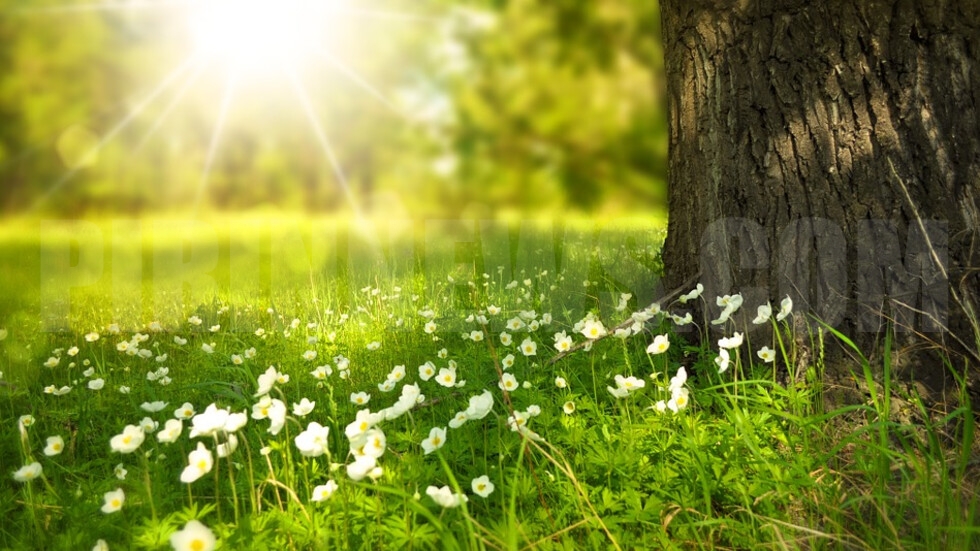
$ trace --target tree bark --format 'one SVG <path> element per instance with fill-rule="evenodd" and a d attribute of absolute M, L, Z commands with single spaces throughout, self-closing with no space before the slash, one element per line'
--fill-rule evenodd
<path fill-rule="evenodd" d="M 670 139 L 668 170 L 670 220 L 664 254 L 667 289 L 701 271 L 714 317 L 714 296 L 741 291 L 745 298 L 742 322 L 755 316 L 757 305 L 791 295 L 797 308 L 845 330 L 874 336 L 890 318 L 898 329 L 959 338 L 969 345 L 976 345 L 958 299 L 966 300 L 980 288 L 980 202 L 980 0 L 662 0 Z"/>

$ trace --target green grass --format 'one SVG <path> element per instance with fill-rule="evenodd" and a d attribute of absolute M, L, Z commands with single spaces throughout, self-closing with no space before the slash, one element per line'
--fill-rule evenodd
<path fill-rule="evenodd" d="M 585 549 L 884 549 L 971 549 L 977 545 L 977 499 L 971 477 L 974 412 L 964 389 L 955 410 L 937 420 L 890 381 L 890 356 L 861 365 L 871 394 L 868 403 L 824 412 L 821 357 L 825 339 L 850 340 L 830 329 L 798 339 L 785 323 L 775 323 L 772 343 L 752 342 L 722 375 L 716 367 L 717 336 L 682 340 L 670 317 L 655 316 L 628 339 L 606 338 L 551 365 L 557 331 L 585 341 L 572 327 L 590 313 L 610 328 L 656 299 L 661 231 L 642 220 L 607 228 L 590 223 L 505 225 L 376 223 L 365 227 L 336 221 L 278 219 L 174 225 L 168 222 L 12 223 L 0 230 L 0 326 L 9 332 L 0 345 L 0 516 L 0 548 L 89 549 L 101 538 L 113 549 L 170 549 L 170 536 L 196 518 L 214 532 L 222 549 Z M 212 451 L 227 435 L 189 439 L 190 420 L 175 443 L 159 443 L 155 434 L 185 401 L 201 414 L 209 404 L 250 414 L 233 453 L 192 484 L 179 479 L 199 441 Z M 353 462 L 345 430 L 358 413 L 349 395 L 368 391 L 372 412 L 390 407 L 409 384 L 418 384 L 424 399 L 404 415 L 378 423 L 387 441 L 375 479 L 351 480 L 346 467 Z M 270 392 L 291 411 L 281 432 L 271 435 L 268 419 L 252 419 L 258 378 L 271 365 L 290 377 Z M 490 415 L 447 430 L 444 446 L 426 455 L 421 444 L 433 427 L 443 427 L 486 388 L 495 398 Z M 146 417 L 159 424 L 133 454 L 112 453 L 109 439 Z M 665 387 L 684 365 L 691 403 L 676 413 L 655 411 L 657 402 L 672 397 Z M 325 455 L 304 458 L 294 440 L 313 421 L 329 428 Z M 430 360 L 439 370 L 455 362 L 460 388 L 421 380 L 417 368 Z M 922 409 L 917 426 L 899 423 L 893 414 L 892 395 Z M 425 493 L 430 485 L 468 496 L 459 508 L 443 508 Z M 635 376 L 647 384 L 619 400 L 608 391 L 616 375 Z M 121 511 L 102 513 L 103 495 L 119 487 L 127 495 Z M 509 347 L 498 336 L 521 313 L 539 328 L 515 330 Z M 506 395 L 498 386 L 507 354 L 519 387 Z M 15 482 L 13 472 L 37 460 L 44 474 L 28 483 Z M 539 439 L 511 430 L 508 418 L 534 409 L 526 425 Z M 496 488 L 486 499 L 470 490 L 471 479 L 486 474 Z M 332 479 L 338 487 L 329 500 L 312 502 L 313 488 Z M 131 347 L 150 351 L 146 358 L 117 350 L 138 332 L 148 337 Z M 407 372 L 390 393 L 378 389 L 397 364 Z M 662 333 L 672 344 L 665 354 L 649 355 L 645 347 Z M 48 436 L 62 436 L 65 451 L 50 457 L 42 453 Z M 761 363 L 753 352 L 765 343 L 777 351 L 776 364 Z M 810 342 L 812 362 L 797 371 L 798 342 Z M 304 397 L 317 404 L 305 418 L 290 410 Z M 536 356 L 524 356 L 518 347 L 526 337 L 538 344 Z M 146 378 L 161 367 L 169 368 L 167 386 Z M 139 405 L 157 400 L 169 404 L 159 413 L 144 412 Z M 309 374 L 320 364 L 333 372 L 322 381 Z M 424 310 L 431 310 L 437 331 L 426 333 Z M 49 385 L 72 387 L 61 397 L 44 392 Z M 17 419 L 29 413 L 35 424 L 20 431 Z M 349 360 L 349 376 L 339 376 L 340 355 Z M 683 312 L 683 304 L 661 304 L 665 311 Z M 87 388 L 96 377 L 105 380 L 101 391 Z M 461 337 L 482 329 L 482 342 Z M 634 295 L 617 311 L 621 292 Z M 114 474 L 119 463 L 128 471 L 124 480 Z M 254 347 L 254 357 L 231 361 Z"/>

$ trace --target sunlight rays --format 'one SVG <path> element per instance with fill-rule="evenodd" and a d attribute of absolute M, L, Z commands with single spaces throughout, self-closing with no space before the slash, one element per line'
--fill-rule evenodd
<path fill-rule="evenodd" d="M 300 109 L 321 152 L 330 166 L 336 185 L 357 218 L 361 218 L 361 211 L 334 145 L 330 140 L 300 72 L 300 65 L 336 71 L 363 93 L 406 120 L 411 120 L 397 104 L 322 43 L 323 38 L 334 38 L 329 29 L 347 19 L 370 19 L 412 23 L 430 23 L 442 21 L 443 17 L 391 10 L 353 7 L 341 2 L 311 2 L 296 0 L 285 3 L 262 0 L 200 0 L 104 0 L 85 3 L 18 7 L 8 12 L 26 16 L 53 16 L 89 13 L 137 13 L 157 17 L 156 12 L 167 11 L 166 20 L 184 32 L 195 44 L 183 44 L 189 51 L 179 65 L 164 77 L 101 136 L 83 157 L 95 157 L 155 105 L 161 105 L 150 126 L 134 145 L 133 151 L 142 151 L 152 138 L 187 100 L 190 93 L 206 75 L 224 69 L 230 73 L 219 96 L 212 98 L 215 116 L 192 205 L 195 212 L 208 202 L 209 183 L 227 140 L 231 107 L 246 85 L 245 74 L 251 74 L 257 65 L 266 64 L 289 83 L 292 93 L 292 104 Z M 32 211 L 44 205 L 78 175 L 86 164 L 71 167 L 35 200 Z M 277 50 L 272 45 L 277 39 L 284 44 Z"/>
<path fill-rule="evenodd" d="M 126 128 L 149 106 L 181 76 L 192 66 L 196 58 L 190 56 L 172 71 L 148 94 L 103 136 L 96 145 L 85 153 L 84 158 L 96 155 L 121 132 Z M 50 187 L 48 191 L 41 195 L 35 203 L 34 208 L 38 208 L 80 172 L 81 166 L 77 166 L 70 169 Z"/>
<path fill-rule="evenodd" d="M 405 116 L 398 107 L 373 86 L 365 80 L 356 72 L 327 51 L 320 49 L 316 53 L 328 62 L 333 67 L 374 98 L 393 111 L 401 116 Z"/>
<path fill-rule="evenodd" d="M 200 208 L 206 192 L 210 175 L 220 142 L 221 136 L 224 129 L 229 109 L 234 97 L 234 94 L 237 83 L 237 74 L 232 74 L 226 82 L 225 87 L 220 104 L 218 117 L 213 130 L 202 175 L 199 182 L 193 207 L 196 212 Z"/>
<path fill-rule="evenodd" d="M 354 211 L 357 218 L 361 217 L 360 209 L 349 187 L 347 178 L 338 159 L 331 146 L 320 121 L 317 117 L 307 92 L 299 78 L 294 72 L 288 71 L 287 76 L 308 121 L 320 146 L 330 163 L 338 183 L 342 190 L 349 204 Z"/>
<path fill-rule="evenodd" d="M 144 0 L 117 0 L 113 1 L 94 2 L 78 4 L 67 4 L 47 6 L 22 6 L 14 9 L 13 12 L 28 15 L 48 15 L 71 14 L 90 12 L 116 12 L 150 10 L 170 10 L 185 7 L 194 3 L 190 0 L 160 0 L 156 1 Z"/>
<path fill-rule="evenodd" d="M 189 89 L 198 82 L 199 78 L 207 67 L 206 63 L 200 63 L 192 75 L 188 78 L 174 95 L 161 113 L 156 119 L 151 127 L 136 145 L 136 151 L 140 151 L 150 139 L 160 128 L 173 111 L 175 107 L 181 103 Z"/>

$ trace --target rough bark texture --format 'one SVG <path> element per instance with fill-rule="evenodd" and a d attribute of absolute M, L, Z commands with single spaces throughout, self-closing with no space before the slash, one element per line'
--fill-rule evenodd
<path fill-rule="evenodd" d="M 872 335 L 880 329 L 881 312 L 908 328 L 949 338 L 945 325 L 972 344 L 956 301 L 948 299 L 951 286 L 962 295 L 980 289 L 980 257 L 980 0 L 662 0 L 670 125 L 669 182 L 669 225 L 664 257 L 668 289 L 701 270 L 708 297 L 741 290 L 750 320 L 758 304 L 790 294 L 798 306 L 846 330 Z"/>

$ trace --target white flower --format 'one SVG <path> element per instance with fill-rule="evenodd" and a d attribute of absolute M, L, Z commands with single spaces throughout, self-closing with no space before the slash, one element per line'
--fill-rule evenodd
<path fill-rule="evenodd" d="M 517 389 L 519 385 L 516 378 L 513 374 L 509 373 L 504 373 L 501 379 L 498 383 L 499 388 L 506 391 L 511 392 Z"/>
<path fill-rule="evenodd" d="M 733 312 L 739 308 L 743 302 L 743 298 L 740 293 L 733 295 L 726 295 L 716 298 L 716 305 L 725 309 Z"/>
<path fill-rule="evenodd" d="M 366 392 L 358 392 L 350 394 L 350 399 L 351 403 L 357 405 L 361 406 L 366 405 L 369 403 L 371 396 Z"/>
<path fill-rule="evenodd" d="M 664 334 L 655 336 L 653 342 L 648 346 L 646 350 L 648 354 L 660 354 L 667 351 L 670 345 L 670 343 L 666 334 Z"/>
<path fill-rule="evenodd" d="M 574 413 L 576 409 L 575 403 L 572 401 L 566 401 L 562 407 L 563 411 L 566 415 L 570 415 Z"/>
<path fill-rule="evenodd" d="M 363 445 L 356 451 L 360 454 L 372 456 L 379 459 L 384 453 L 386 449 L 386 437 L 383 431 L 378 428 L 373 428 L 364 433 L 363 438 Z"/>
<path fill-rule="evenodd" d="M 513 343 L 512 334 L 505 332 L 501 332 L 499 336 L 500 341 L 503 346 L 509 346 Z"/>
<path fill-rule="evenodd" d="M 46 367 L 51 368 L 58 366 L 60 362 L 60 358 L 51 356 L 53 357 L 50 357 L 45 361 L 43 365 Z"/>
<path fill-rule="evenodd" d="M 195 438 L 201 436 L 213 436 L 219 431 L 224 430 L 225 425 L 228 421 L 230 411 L 225 409 L 220 409 L 213 403 L 206 407 L 205 411 L 196 415 L 192 419 L 192 428 L 189 435 L 190 438 Z"/>
<path fill-rule="evenodd" d="M 373 413 L 368 409 L 362 409 L 357 412 L 355 420 L 345 427 L 345 433 L 349 440 L 354 440 L 360 438 L 371 428 L 384 419 L 384 415 L 379 412 Z"/>
<path fill-rule="evenodd" d="M 194 407 L 190 402 L 186 402 L 174 411 L 174 418 L 179 419 L 189 419 L 193 417 L 195 413 Z"/>
<path fill-rule="evenodd" d="M 46 438 L 46 446 L 43 451 L 44 455 L 49 456 L 59 455 L 64 449 L 64 441 L 62 437 L 57 435 Z"/>
<path fill-rule="evenodd" d="M 373 473 L 378 467 L 376 458 L 370 455 L 357 455 L 353 463 L 347 465 L 347 472 L 349 477 L 355 481 L 359 481 Z"/>
<path fill-rule="evenodd" d="M 115 490 L 104 494 L 104 504 L 101 509 L 102 512 L 107 514 L 119 511 L 122 507 L 125 500 L 125 496 L 124 492 L 120 487 Z"/>
<path fill-rule="evenodd" d="M 195 326 L 200 326 L 202 323 L 202 319 L 195 315 L 188 318 L 188 323 Z"/>
<path fill-rule="evenodd" d="M 469 335 L 469 339 L 475 342 L 479 342 L 483 341 L 484 337 L 483 331 L 479 330 L 472 330 Z"/>
<path fill-rule="evenodd" d="M 317 352 L 314 350 L 308 350 L 303 353 L 302 358 L 307 361 L 313 361 L 317 356 Z"/>
<path fill-rule="evenodd" d="M 14 480 L 18 482 L 25 483 L 38 478 L 41 474 L 43 469 L 41 464 L 37 462 L 33 462 L 23 466 L 13 473 Z"/>
<path fill-rule="evenodd" d="M 781 301 L 780 310 L 776 317 L 776 322 L 781 321 L 791 314 L 793 307 L 793 303 L 791 298 L 788 295 Z"/>
<path fill-rule="evenodd" d="M 213 343 L 202 343 L 201 348 L 202 351 L 208 354 L 213 354 L 215 349 L 216 343 L 212 342 Z"/>
<path fill-rule="evenodd" d="M 331 367 L 327 365 L 321 365 L 309 373 L 316 379 L 322 381 L 332 374 L 333 371 Z"/>
<path fill-rule="evenodd" d="M 506 328 L 511 331 L 519 331 L 526 327 L 526 323 L 519 317 L 515 317 L 507 321 Z"/>
<path fill-rule="evenodd" d="M 772 314 L 771 304 L 767 303 L 767 304 L 758 306 L 757 311 L 757 316 L 752 321 L 753 324 L 758 325 L 764 324 L 768 322 Z"/>
<path fill-rule="evenodd" d="M 329 480 L 326 484 L 316 486 L 313 490 L 310 498 L 312 502 L 321 502 L 330 498 L 337 489 L 338 487 L 337 483 L 333 480 Z"/>
<path fill-rule="evenodd" d="M 396 365 L 388 375 L 387 379 L 393 382 L 398 382 L 402 380 L 406 374 L 406 369 L 404 365 Z"/>
<path fill-rule="evenodd" d="M 303 456 L 312 457 L 318 457 L 328 452 L 328 445 L 329 427 L 325 427 L 316 422 L 311 422 L 306 430 L 297 435 L 294 440 L 296 446 Z"/>
<path fill-rule="evenodd" d="M 103 378 L 98 378 L 88 381 L 87 387 L 92 390 L 101 390 L 104 386 L 105 382 Z"/>
<path fill-rule="evenodd" d="M 718 346 L 721 348 L 732 349 L 737 348 L 742 345 L 743 341 L 743 334 L 738 332 L 734 332 L 732 337 L 728 337 L 722 338 L 718 340 Z"/>
<path fill-rule="evenodd" d="M 431 379 L 435 374 L 435 365 L 431 361 L 427 361 L 425 364 L 419 366 L 418 370 L 419 372 L 419 376 L 422 381 L 427 381 Z"/>
<path fill-rule="evenodd" d="M 127 425 L 124 429 L 122 433 L 114 436 L 110 439 L 110 447 L 113 452 L 125 454 L 132 453 L 141 445 L 145 438 L 145 434 L 143 430 L 140 426 L 132 425 Z"/>
<path fill-rule="evenodd" d="M 188 465 L 181 474 L 180 479 L 184 483 L 192 483 L 211 471 L 213 466 L 213 456 L 210 450 L 205 447 L 203 443 L 198 442 L 196 450 L 189 453 L 188 458 Z"/>
<path fill-rule="evenodd" d="M 100 337 L 99 333 L 95 332 L 90 332 L 85 335 L 84 338 L 87 342 L 94 342 L 98 341 Z"/>
<path fill-rule="evenodd" d="M 145 434 L 156 430 L 158 426 L 158 423 L 149 417 L 144 417 L 140 422 L 140 426 L 143 430 Z"/>
<path fill-rule="evenodd" d="M 521 352 L 526 356 L 532 356 L 536 355 L 537 345 L 534 341 L 527 337 L 520 345 Z"/>
<path fill-rule="evenodd" d="M 686 382 L 687 378 L 686 367 L 681 366 L 678 370 L 674 377 L 672 377 L 669 383 L 668 387 L 668 391 L 672 393 L 681 388 Z"/>
<path fill-rule="evenodd" d="M 587 319 L 582 326 L 581 332 L 587 339 L 596 339 L 606 335 L 607 331 L 601 321 L 593 319 Z"/>
<path fill-rule="evenodd" d="M 182 432 L 183 426 L 181 419 L 168 419 L 165 423 L 164 428 L 157 433 L 156 437 L 159 442 L 168 444 L 176 442 Z"/>
<path fill-rule="evenodd" d="M 509 354 L 501 359 L 501 365 L 504 371 L 511 368 L 514 364 L 516 358 L 513 354 Z"/>
<path fill-rule="evenodd" d="M 179 336 L 174 336 L 173 340 L 176 345 L 181 346 L 186 345 L 188 341 L 188 340 Z"/>
<path fill-rule="evenodd" d="M 460 411 L 448 422 L 449 428 L 455 429 L 460 427 L 468 421 L 469 419 L 465 411 Z"/>
<path fill-rule="evenodd" d="M 170 538 L 170 543 L 175 551 L 212 551 L 215 547 L 216 543 L 216 539 L 212 531 L 197 520 L 191 520 L 186 523 L 183 529 L 174 533 Z"/>
<path fill-rule="evenodd" d="M 92 549 L 92 551 L 110 551 L 107 542 L 103 539 L 98 539 Z"/>
<path fill-rule="evenodd" d="M 457 507 L 461 504 L 468 501 L 467 496 L 457 493 L 453 493 L 447 485 L 440 488 L 433 486 L 428 486 L 425 493 L 439 505 L 445 508 L 453 508 Z"/>
<path fill-rule="evenodd" d="M 728 350 L 724 348 L 719 349 L 719 354 L 714 360 L 719 369 L 718 373 L 721 374 L 725 372 L 728 368 L 730 364 L 730 356 Z"/>
<path fill-rule="evenodd" d="M 227 440 L 223 443 L 218 444 L 216 448 L 216 452 L 219 458 L 225 458 L 231 455 L 238 447 L 238 437 L 234 434 L 227 434 Z"/>
<path fill-rule="evenodd" d="M 259 397 L 270 392 L 275 384 L 280 379 L 280 374 L 274 366 L 270 366 L 266 371 L 257 378 L 258 387 L 256 393 L 252 396 Z"/>
<path fill-rule="evenodd" d="M 436 378 L 437 383 L 441 385 L 448 388 L 455 386 L 456 382 L 456 373 L 455 369 L 451 368 L 441 368 Z"/>
<path fill-rule="evenodd" d="M 424 451 L 425 455 L 427 455 L 442 447 L 445 443 L 446 437 L 446 428 L 434 427 L 430 430 L 429 436 L 420 443 Z"/>
<path fill-rule="evenodd" d="M 673 392 L 671 399 L 666 404 L 667 408 L 675 413 L 687 407 L 689 400 L 689 392 L 687 388 L 680 388 Z"/>
<path fill-rule="evenodd" d="M 366 349 L 370 351 L 375 351 L 381 348 L 381 343 L 377 341 L 372 341 L 366 345 Z"/>
<path fill-rule="evenodd" d="M 678 301 L 683 304 L 690 300 L 693 300 L 700 297 L 704 289 L 703 285 L 700 283 L 698 283 L 695 289 L 686 294 L 679 297 Z"/>
<path fill-rule="evenodd" d="M 560 389 L 564 389 L 567 388 L 567 383 L 566 379 L 560 376 L 555 378 L 555 383 L 556 387 Z"/>
<path fill-rule="evenodd" d="M 471 483 L 471 488 L 473 493 L 481 497 L 486 498 L 495 490 L 495 486 L 486 474 L 473 479 Z"/>
<path fill-rule="evenodd" d="M 673 321 L 676 325 L 682 326 L 690 324 L 694 321 L 691 313 L 687 312 L 684 316 L 680 316 L 672 313 L 671 317 Z"/>
<path fill-rule="evenodd" d="M 67 355 L 72 357 L 77 355 L 79 353 L 79 349 L 77 346 L 73 346 L 67 350 Z"/>
<path fill-rule="evenodd" d="M 114 467 L 114 474 L 117 479 L 121 480 L 125 480 L 128 473 L 127 469 L 125 467 L 121 462 Z"/>
<path fill-rule="evenodd" d="M 617 375 L 614 379 L 619 387 L 624 388 L 632 392 L 633 391 L 645 387 L 645 381 L 642 379 L 638 379 L 634 376 L 624 377 Z"/>
<path fill-rule="evenodd" d="M 566 352 L 571 349 L 574 343 L 572 337 L 567 335 L 564 331 L 554 334 L 554 348 L 559 352 Z"/>
<path fill-rule="evenodd" d="M 775 351 L 767 346 L 763 346 L 762 348 L 757 351 L 757 355 L 762 361 L 766 363 L 770 363 L 774 362 L 776 356 Z"/>
<path fill-rule="evenodd" d="M 469 405 L 465 412 L 467 418 L 477 420 L 482 419 L 488 415 L 492 408 L 494 402 L 492 393 L 486 389 L 482 394 L 473 396 L 469 400 Z"/>
<path fill-rule="evenodd" d="M 155 401 L 153 402 L 143 402 L 140 407 L 145 411 L 153 413 L 158 412 L 164 409 L 168 404 L 162 401 Z"/>
<path fill-rule="evenodd" d="M 315 402 L 310 401 L 305 397 L 298 403 L 293 403 L 292 410 L 293 414 L 299 417 L 303 417 L 312 412 L 315 406 Z"/>

